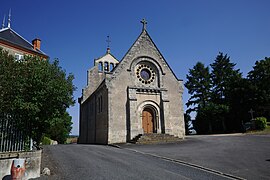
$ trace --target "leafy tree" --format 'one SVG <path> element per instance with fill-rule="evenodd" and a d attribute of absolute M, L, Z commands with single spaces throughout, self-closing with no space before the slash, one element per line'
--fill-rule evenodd
<path fill-rule="evenodd" d="M 48 131 L 46 134 L 47 136 L 61 144 L 65 143 L 66 140 L 69 135 L 70 132 L 72 128 L 71 129 L 72 121 L 72 117 L 66 112 L 61 116 L 63 117 L 57 117 L 53 119 L 52 119 L 49 130 Z"/>
<path fill-rule="evenodd" d="M 255 65 L 253 68 L 253 70 L 248 73 L 248 79 L 253 87 L 253 92 L 252 101 L 252 105 L 255 110 L 259 116 L 265 116 L 268 120 L 270 117 L 270 67 L 270 58 L 265 58 L 264 60 L 256 61 Z"/>
<path fill-rule="evenodd" d="M 187 110 L 187 114 L 193 111 L 198 111 L 201 107 L 205 107 L 206 104 L 210 97 L 210 79 L 209 68 L 204 66 L 204 64 L 200 62 L 196 62 L 198 63 L 192 68 L 194 69 L 189 69 L 189 74 L 185 77 L 187 77 L 187 81 L 184 86 L 188 89 L 188 93 L 192 95 L 191 96 L 186 104 L 187 106 L 188 107 L 193 106 Z"/>
<path fill-rule="evenodd" d="M 34 140 L 38 146 L 44 133 L 45 135 L 53 126 L 53 121 L 61 119 L 67 124 L 67 126 L 63 127 L 66 131 L 70 131 L 71 119 L 66 118 L 62 119 L 62 118 L 66 116 L 66 109 L 75 103 L 73 96 L 73 92 L 75 88 L 72 83 L 74 77 L 72 74 L 66 75 L 65 71 L 59 66 L 59 61 L 56 60 L 50 64 L 49 60 L 45 60 L 35 57 L 25 56 L 23 60 L 17 61 L 5 51 L 0 50 L 0 101 L 1 105 L 0 109 L 0 113 L 10 117 L 16 122 L 18 128 Z"/>

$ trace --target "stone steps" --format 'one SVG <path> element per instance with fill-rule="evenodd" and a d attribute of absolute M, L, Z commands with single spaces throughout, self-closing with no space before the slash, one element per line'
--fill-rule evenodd
<path fill-rule="evenodd" d="M 178 142 L 182 140 L 178 138 L 173 136 L 174 135 L 164 134 L 157 134 L 153 133 L 151 134 L 141 134 L 132 139 L 130 142 L 136 144 L 154 144 L 165 143 L 169 143 Z"/>

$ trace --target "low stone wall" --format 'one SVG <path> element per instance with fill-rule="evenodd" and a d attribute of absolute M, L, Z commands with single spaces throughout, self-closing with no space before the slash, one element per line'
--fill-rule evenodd
<path fill-rule="evenodd" d="M 13 160 L 17 158 L 22 158 L 26 160 L 26 170 L 25 175 L 23 179 L 27 179 L 40 177 L 40 173 L 41 157 L 41 150 L 36 151 L 18 152 L 10 152 L 0 153 L 0 179 L 10 179 L 11 175 L 11 168 Z"/>

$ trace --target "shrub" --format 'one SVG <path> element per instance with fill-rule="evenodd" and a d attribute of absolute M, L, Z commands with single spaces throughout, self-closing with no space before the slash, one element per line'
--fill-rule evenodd
<path fill-rule="evenodd" d="M 44 136 L 42 140 L 42 145 L 51 145 L 51 139 L 45 136 Z"/>
<path fill-rule="evenodd" d="M 267 119 L 264 117 L 258 117 L 256 118 L 255 119 L 255 123 L 256 129 L 260 130 L 264 130 L 267 126 Z"/>

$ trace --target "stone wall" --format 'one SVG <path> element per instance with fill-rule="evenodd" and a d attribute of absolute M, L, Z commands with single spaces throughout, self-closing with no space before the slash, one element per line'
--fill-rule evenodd
<path fill-rule="evenodd" d="M 142 112 L 145 107 L 151 107 L 155 110 L 157 133 L 165 133 L 176 136 L 183 139 L 185 134 L 184 122 L 183 101 L 182 103 L 183 86 L 182 81 L 177 78 L 157 48 L 146 31 L 143 31 L 133 45 L 129 50 L 123 59 L 111 73 L 100 73 L 96 66 L 88 71 L 88 85 L 83 92 L 83 99 L 81 105 L 81 128 L 83 132 L 80 131 L 80 140 L 84 139 L 85 143 L 103 143 L 105 142 L 109 144 L 114 143 L 125 143 L 139 134 L 143 134 L 142 121 Z M 145 81 L 140 78 L 140 73 L 143 68 L 148 68 L 148 72 L 151 72 L 151 80 Z M 97 114 L 97 99 L 100 95 L 103 97 L 104 111 Z M 94 105 L 96 108 L 94 112 L 90 113 L 89 109 Z M 87 138 L 92 140 L 88 142 Z"/>
<path fill-rule="evenodd" d="M 96 91 L 81 104 L 80 127 L 80 132 L 79 143 L 92 143 L 107 144 L 108 142 L 108 94 L 106 86 L 103 83 Z"/>
<path fill-rule="evenodd" d="M 41 157 L 41 150 L 37 150 L 39 151 L 18 152 L 14 152 L 0 153 L 0 179 L 9 179 L 11 176 L 11 168 L 13 160 L 17 158 L 21 158 L 26 159 L 26 170 L 25 175 L 23 178 L 23 179 L 27 179 L 40 177 L 40 173 Z"/>
<path fill-rule="evenodd" d="M 179 81 L 168 65 L 165 60 L 151 40 L 146 31 L 144 31 L 133 45 L 115 70 L 112 75 L 108 76 L 107 84 L 109 93 L 109 143 L 116 143 L 125 142 L 143 131 L 140 121 L 141 115 L 141 110 L 138 109 L 140 104 L 146 102 L 153 102 L 158 107 L 159 123 L 164 125 L 164 130 L 158 129 L 158 132 L 167 133 L 176 136 L 180 138 L 184 138 L 185 130 L 184 126 L 183 109 L 182 97 L 183 89 L 182 81 Z M 146 84 L 141 83 L 136 76 L 136 68 L 139 63 L 149 64 L 156 73 L 156 78 L 152 83 Z M 141 89 L 144 93 L 137 93 L 136 91 Z"/>

